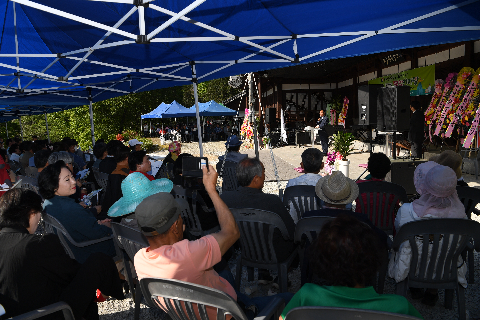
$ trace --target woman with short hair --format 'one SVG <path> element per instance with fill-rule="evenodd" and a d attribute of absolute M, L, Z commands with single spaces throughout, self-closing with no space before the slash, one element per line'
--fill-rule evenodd
<path fill-rule="evenodd" d="M 6 192 L 0 199 L 0 304 L 4 306 L 7 318 L 37 309 L 56 302 L 63 301 L 70 305 L 76 319 L 98 319 L 98 310 L 95 300 L 95 290 L 99 289 L 105 294 L 120 299 L 124 298 L 118 274 L 113 260 L 104 254 L 98 253 L 91 255 L 83 265 L 69 257 L 55 234 L 39 235 L 35 234 L 42 213 L 42 198 L 33 191 L 20 189 L 13 189 Z M 63 318 L 61 313 L 56 313 L 52 318 Z"/>
<path fill-rule="evenodd" d="M 48 166 L 38 175 L 39 193 L 46 199 L 43 206 L 46 213 L 57 219 L 65 228 L 72 238 L 77 242 L 81 242 L 99 239 L 105 237 L 113 235 L 110 226 L 110 219 L 98 221 L 91 211 L 77 203 L 69 196 L 76 192 L 76 183 L 72 173 L 63 161 L 59 161 L 54 164 Z M 113 240 L 112 239 L 84 247 L 77 247 L 71 244 L 69 246 L 75 256 L 76 260 L 82 263 L 87 259 L 89 255 L 95 252 L 102 252 L 112 257 L 116 256 Z M 98 214 L 101 210 L 101 206 L 96 206 Z"/>

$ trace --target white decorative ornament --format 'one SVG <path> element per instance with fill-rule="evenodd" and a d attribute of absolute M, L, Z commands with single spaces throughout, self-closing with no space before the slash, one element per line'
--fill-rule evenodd
<path fill-rule="evenodd" d="M 242 84 L 242 80 L 240 76 L 230 76 L 229 79 L 228 84 L 233 88 L 238 88 Z"/>

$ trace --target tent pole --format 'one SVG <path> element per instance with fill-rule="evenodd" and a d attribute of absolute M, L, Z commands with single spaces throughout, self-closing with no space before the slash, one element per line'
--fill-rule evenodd
<path fill-rule="evenodd" d="M 49 128 L 48 125 L 47 114 L 45 111 L 45 117 L 46 125 L 47 135 L 48 143 L 50 144 Z"/>
<path fill-rule="evenodd" d="M 143 134 L 143 121 L 142 120 L 144 119 L 141 118 L 140 133 L 141 136 L 143 136 L 142 132 Z"/>
<path fill-rule="evenodd" d="M 199 145 L 200 157 L 203 157 L 202 135 L 201 125 L 201 121 L 199 113 L 198 97 L 197 86 L 197 82 L 195 66 L 195 62 L 191 61 L 192 77 L 192 82 L 194 91 L 194 95 L 196 111 L 197 128 L 198 128 L 197 132 Z"/>
<path fill-rule="evenodd" d="M 149 134 L 151 138 L 152 135 L 152 129 L 151 125 L 151 121 L 150 119 L 149 126 L 150 124 L 149 130 Z"/>
<path fill-rule="evenodd" d="M 8 127 L 8 122 L 5 123 L 6 127 L 6 132 L 7 140 L 9 138 Z"/>
<path fill-rule="evenodd" d="M 19 121 L 21 132 L 21 136 L 23 142 L 24 139 L 23 127 L 20 115 L 19 117 Z"/>
<path fill-rule="evenodd" d="M 255 110 L 253 100 L 254 95 L 253 90 L 253 73 L 249 73 L 249 106 L 251 118 L 252 126 L 253 124 L 254 142 L 255 156 L 258 160 L 259 159 L 258 140 L 258 135 L 256 127 L 256 123 Z"/>
<path fill-rule="evenodd" d="M 90 117 L 91 131 L 92 145 L 92 149 L 95 144 L 94 126 L 93 111 L 93 104 L 92 100 L 91 89 L 89 89 L 89 111 Z"/>

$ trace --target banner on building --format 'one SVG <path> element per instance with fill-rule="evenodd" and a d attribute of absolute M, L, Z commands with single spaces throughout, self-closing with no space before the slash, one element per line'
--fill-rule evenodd
<path fill-rule="evenodd" d="M 414 96 L 423 95 L 433 94 L 435 89 L 435 65 L 432 65 L 424 67 L 403 71 L 399 73 L 389 75 L 373 79 L 367 82 L 369 84 L 376 84 L 400 86 L 410 86 L 410 96 Z"/>

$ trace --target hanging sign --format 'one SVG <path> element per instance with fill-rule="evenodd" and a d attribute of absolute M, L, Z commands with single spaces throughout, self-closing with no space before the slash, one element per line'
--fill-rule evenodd
<path fill-rule="evenodd" d="M 389 75 L 373 79 L 369 81 L 368 80 L 368 84 L 376 84 L 400 86 L 410 86 L 410 96 L 414 96 L 432 94 L 434 93 L 435 85 L 435 65 L 432 65 L 424 67 L 403 71 L 399 73 Z"/>

